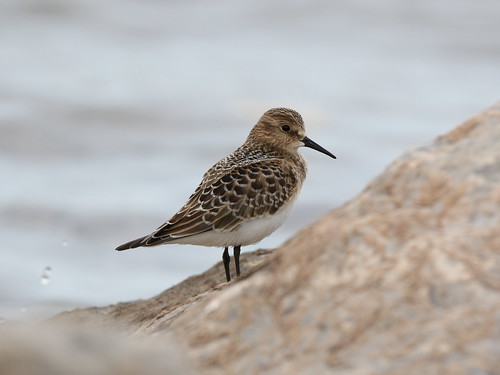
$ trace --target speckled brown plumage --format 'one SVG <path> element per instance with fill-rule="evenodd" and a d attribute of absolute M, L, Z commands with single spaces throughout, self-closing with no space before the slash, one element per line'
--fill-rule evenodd
<path fill-rule="evenodd" d="M 118 246 L 117 251 L 143 246 L 153 246 L 165 243 L 182 243 L 225 247 L 224 260 L 228 282 L 230 278 L 228 271 L 229 257 L 227 253 L 227 246 L 234 246 L 237 271 L 239 275 L 239 247 L 260 241 L 280 226 L 288 214 L 294 200 L 299 192 L 307 172 L 306 164 L 297 149 L 302 146 L 311 147 L 332 157 L 333 155 L 306 137 L 302 117 L 295 111 L 283 108 L 275 108 L 266 112 L 251 131 L 245 143 L 227 157 L 221 160 L 206 172 L 200 184 L 184 206 L 171 218 L 151 234 Z"/>

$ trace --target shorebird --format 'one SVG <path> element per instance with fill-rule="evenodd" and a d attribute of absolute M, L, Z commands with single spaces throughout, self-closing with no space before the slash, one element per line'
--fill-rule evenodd
<path fill-rule="evenodd" d="M 204 174 L 201 182 L 182 208 L 166 222 L 150 234 L 128 242 L 115 249 L 119 251 L 141 247 L 147 247 L 165 244 L 189 244 L 224 248 L 222 257 L 227 282 L 231 281 L 229 247 L 233 247 L 236 276 L 240 276 L 240 264 L 239 260 L 241 247 L 256 243 L 268 236 L 281 226 L 288 216 L 301 188 L 307 172 L 306 162 L 298 151 L 298 147 L 309 147 L 336 159 L 334 155 L 307 137 L 305 131 L 303 119 L 298 112 L 285 108 L 273 108 L 264 113 L 251 131 L 245 143 L 228 156 L 218 162 Z"/>

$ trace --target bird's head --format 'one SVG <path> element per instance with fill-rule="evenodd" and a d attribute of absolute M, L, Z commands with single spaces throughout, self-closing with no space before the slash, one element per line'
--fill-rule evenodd
<path fill-rule="evenodd" d="M 264 143 L 277 148 L 290 152 L 297 152 L 298 147 L 308 147 L 314 149 L 331 157 L 336 158 L 334 155 L 310 139 L 306 135 L 303 119 L 299 113 L 291 109 L 283 108 L 274 108 L 265 112 L 254 127 L 250 133 L 249 138 L 251 140 Z"/>

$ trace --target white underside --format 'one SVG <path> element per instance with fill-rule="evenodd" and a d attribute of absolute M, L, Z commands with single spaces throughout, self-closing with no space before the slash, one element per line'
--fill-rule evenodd
<path fill-rule="evenodd" d="M 269 216 L 250 220 L 244 223 L 236 230 L 231 232 L 214 230 L 207 232 L 179 239 L 168 243 L 187 244 L 217 247 L 244 246 L 257 243 L 277 230 L 286 220 L 294 203 L 290 202 L 274 214 Z"/>

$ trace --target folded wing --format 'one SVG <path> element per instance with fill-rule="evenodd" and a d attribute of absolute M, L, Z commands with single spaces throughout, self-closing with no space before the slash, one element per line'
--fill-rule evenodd
<path fill-rule="evenodd" d="M 215 176 L 207 174 L 201 183 L 182 208 L 169 220 L 150 235 L 129 242 L 116 249 L 121 250 L 142 246 L 153 246 L 169 242 L 174 242 L 178 239 L 203 233 L 209 231 L 233 231 L 239 228 L 243 221 L 273 214 L 281 208 L 295 192 L 297 176 L 279 159 L 273 159 L 236 166 L 229 170 L 221 171 Z"/>

